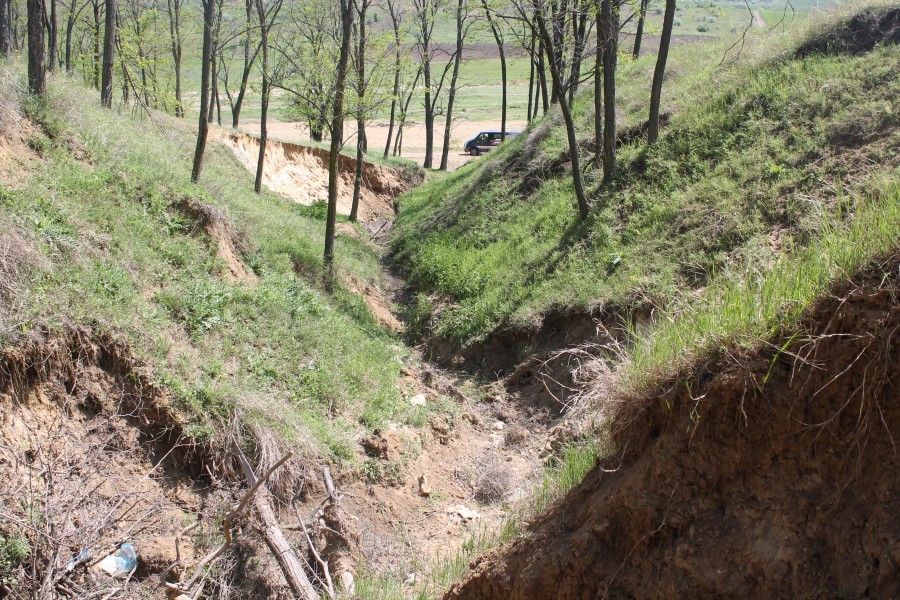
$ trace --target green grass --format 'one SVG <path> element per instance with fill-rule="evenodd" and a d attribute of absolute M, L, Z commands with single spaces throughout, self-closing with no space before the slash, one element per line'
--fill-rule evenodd
<path fill-rule="evenodd" d="M 795 326 L 809 305 L 828 291 L 836 281 L 846 280 L 866 266 L 878 267 L 878 259 L 896 251 L 900 242 L 900 178 L 895 178 L 874 198 L 863 197 L 842 205 L 840 211 L 855 214 L 850 223 L 844 223 L 838 214 L 822 228 L 821 236 L 808 247 L 786 252 L 770 268 L 750 263 L 743 269 L 720 274 L 698 302 L 670 307 L 658 320 L 658 326 L 648 331 L 632 331 L 631 344 L 624 370 L 625 382 L 635 388 L 671 375 L 706 353 L 725 346 L 727 340 L 751 348 L 760 342 Z"/>
<path fill-rule="evenodd" d="M 74 322 L 127 339 L 136 357 L 146 363 L 154 381 L 166 390 L 195 442 L 223 442 L 215 432 L 237 416 L 248 426 L 258 425 L 274 431 L 288 444 L 301 444 L 311 453 L 342 460 L 352 456 L 351 437 L 359 430 L 415 418 L 395 385 L 408 350 L 375 322 L 361 298 L 338 287 L 332 294 L 320 289 L 324 222 L 302 207 L 269 193 L 253 194 L 251 177 L 224 146 L 209 144 L 201 186 L 188 184 L 194 135 L 171 119 L 156 123 L 102 110 L 94 93 L 58 79 L 52 82 L 49 104 L 29 102 L 29 112 L 46 130 L 32 145 L 44 154 L 23 188 L 0 188 L 0 218 L 18 227 L 53 266 L 38 271 L 28 282 L 30 303 L 18 332 L 5 331 L 0 343 L 11 344 L 31 327 L 58 329 Z M 224 263 L 215 256 L 219 245 L 178 207 L 186 200 L 221 207 L 246 240 L 242 260 L 258 279 L 255 284 L 229 281 Z M 379 258 L 366 244 L 350 236 L 337 237 L 338 273 L 369 282 L 380 276 Z"/>
<path fill-rule="evenodd" d="M 666 109 L 674 112 L 657 146 L 650 148 L 641 138 L 624 144 L 619 151 L 619 173 L 610 187 L 601 185 L 599 172 L 589 167 L 585 176 L 593 210 L 587 221 L 578 219 L 571 179 L 556 161 L 567 146 L 561 126 L 531 140 L 521 135 L 490 156 L 441 179 L 434 179 L 401 198 L 394 249 L 397 262 L 407 267 L 415 286 L 448 299 L 435 321 L 436 335 L 463 345 L 478 341 L 500 328 L 531 328 L 549 313 L 615 308 L 622 311 L 644 308 L 664 308 L 680 296 L 707 285 L 710 274 L 768 252 L 772 235 L 801 248 L 818 236 L 837 199 L 835 189 L 843 185 L 852 193 L 865 190 L 879 171 L 896 167 L 898 141 L 896 99 L 900 94 L 900 83 L 894 74 L 900 58 L 900 47 L 885 47 L 860 56 L 834 55 L 795 60 L 788 54 L 796 44 L 795 37 L 754 37 L 737 61 L 718 66 L 725 45 L 678 47 L 665 93 Z M 624 64 L 620 72 L 620 131 L 646 120 L 647 83 L 654 61 L 645 58 Z M 574 105 L 581 140 L 591 138 L 592 97 L 583 93 Z M 533 189 L 521 190 L 525 176 L 535 179 Z M 537 150 L 525 159 L 527 146 Z"/>
<path fill-rule="evenodd" d="M 572 488 L 577 485 L 596 464 L 599 458 L 609 454 L 609 449 L 602 447 L 595 439 L 582 442 L 572 443 L 561 448 L 557 456 L 546 465 L 530 496 L 520 503 L 509 507 L 506 517 L 499 528 L 490 530 L 481 528 L 465 539 L 461 547 L 445 556 L 440 556 L 428 564 L 415 564 L 411 568 L 416 580 L 412 583 L 405 583 L 405 576 L 378 575 L 367 571 L 363 568 L 357 584 L 357 596 L 366 600 L 392 600 L 405 597 L 420 600 L 430 600 L 438 598 L 466 571 L 472 559 L 494 547 L 512 540 L 521 535 L 528 522 L 546 510 Z"/>

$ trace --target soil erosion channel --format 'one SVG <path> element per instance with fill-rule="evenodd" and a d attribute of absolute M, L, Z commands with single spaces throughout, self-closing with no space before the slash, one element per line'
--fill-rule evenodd
<path fill-rule="evenodd" d="M 900 491 L 896 434 L 900 426 L 900 358 L 899 255 L 835 290 L 810 310 L 798 333 L 773 338 L 760 350 L 749 354 L 734 348 L 659 386 L 658 391 L 625 403 L 612 426 L 613 443 L 620 450 L 600 465 L 521 538 L 478 559 L 468 576 L 445 597 L 455 599 L 524 599 L 725 597 L 780 598 L 818 597 L 895 598 L 900 594 Z"/>
<path fill-rule="evenodd" d="M 317 201 L 327 201 L 328 187 L 328 150 L 269 139 L 267 140 L 263 176 L 263 184 L 270 190 L 284 197 L 304 205 L 310 205 Z M 360 198 L 359 217 L 364 222 L 394 214 L 393 198 L 412 187 L 413 182 L 405 181 L 395 169 L 364 161 Z M 246 169 L 255 173 L 259 154 L 259 139 L 251 135 L 222 132 L 218 140 L 229 147 Z M 339 214 L 349 215 L 352 205 L 356 160 L 342 155 L 339 160 L 340 181 L 338 188 L 338 201 L 337 210 Z"/>

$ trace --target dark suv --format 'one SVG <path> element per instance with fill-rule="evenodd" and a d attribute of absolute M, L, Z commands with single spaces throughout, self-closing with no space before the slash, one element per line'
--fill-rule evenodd
<path fill-rule="evenodd" d="M 469 154 L 473 156 L 478 156 L 483 153 L 488 152 L 500 144 L 502 135 L 500 131 L 484 131 L 465 143 L 464 150 Z M 513 137 L 520 132 L 507 131 L 506 136 L 508 138 Z"/>

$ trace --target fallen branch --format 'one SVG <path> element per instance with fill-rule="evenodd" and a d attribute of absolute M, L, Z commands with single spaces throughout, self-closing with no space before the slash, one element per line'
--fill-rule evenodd
<path fill-rule="evenodd" d="M 195 569 L 194 575 L 186 584 L 181 585 L 166 583 L 166 587 L 182 593 L 189 592 L 205 572 L 206 567 L 216 560 L 233 545 L 233 540 L 231 530 L 233 522 L 237 516 L 247 505 L 251 499 L 265 482 L 274 472 L 279 467 L 291 457 L 293 453 L 289 452 L 276 463 L 261 477 L 257 479 L 251 468 L 247 474 L 249 464 L 240 449 L 235 446 L 236 454 L 241 462 L 251 486 L 236 506 L 226 514 L 222 527 L 225 538 L 225 543 L 202 559 Z M 317 596 L 300 596 L 314 600 Z"/>
<path fill-rule="evenodd" d="M 274 555 L 291 589 L 295 595 L 303 600 L 318 600 L 319 596 L 306 574 L 300 561 L 279 527 L 275 514 L 269 502 L 269 492 L 264 488 L 260 489 L 264 479 L 257 480 L 252 468 L 240 448 L 235 445 L 234 450 L 239 459 L 246 478 L 251 484 L 251 492 L 261 491 L 253 497 L 254 506 L 264 525 L 262 533 L 266 544 Z M 292 453 L 288 454 L 266 473 L 266 479 L 272 471 L 290 457 Z M 249 496 L 244 499 L 249 501 Z"/>

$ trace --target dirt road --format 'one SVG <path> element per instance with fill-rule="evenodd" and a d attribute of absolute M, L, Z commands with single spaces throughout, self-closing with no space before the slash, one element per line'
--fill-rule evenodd
<path fill-rule="evenodd" d="M 468 121 L 460 120 L 454 124 L 451 130 L 450 153 L 448 157 L 448 168 L 452 171 L 473 159 L 461 150 L 464 143 L 482 131 L 500 129 L 501 125 L 499 121 Z M 425 159 L 425 128 L 423 123 L 408 123 L 404 126 L 403 139 L 403 157 L 419 162 Z M 267 132 L 271 138 L 294 143 L 310 142 L 308 127 L 305 123 L 270 120 Z M 366 131 L 369 147 L 372 152 L 383 152 L 388 132 L 388 123 L 384 121 L 374 121 L 367 126 Z M 434 154 L 434 168 L 440 165 L 441 142 L 443 138 L 443 124 L 436 124 Z M 356 139 L 356 124 L 348 124 L 345 130 L 345 147 L 354 147 Z M 259 121 L 246 121 L 240 129 L 248 133 L 259 135 Z M 521 120 L 512 120 L 507 123 L 507 131 L 522 131 L 528 122 Z"/>

